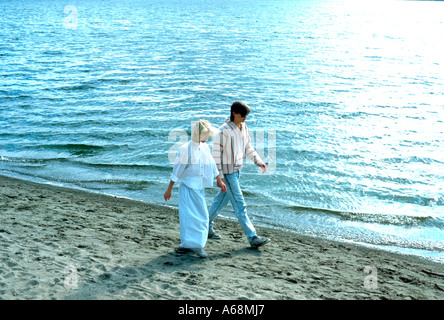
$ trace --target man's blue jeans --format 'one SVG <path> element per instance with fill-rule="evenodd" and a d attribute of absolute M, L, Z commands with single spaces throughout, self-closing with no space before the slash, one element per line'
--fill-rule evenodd
<path fill-rule="evenodd" d="M 213 200 L 209 208 L 209 226 L 212 227 L 213 226 L 213 222 L 216 218 L 221 210 L 227 205 L 228 201 L 231 201 L 232 206 L 234 210 L 236 216 L 244 232 L 249 240 L 256 235 L 256 231 L 247 214 L 246 203 L 242 193 L 239 185 L 240 175 L 239 171 L 231 174 L 224 174 L 225 183 L 228 190 L 224 193 L 220 191 Z"/>

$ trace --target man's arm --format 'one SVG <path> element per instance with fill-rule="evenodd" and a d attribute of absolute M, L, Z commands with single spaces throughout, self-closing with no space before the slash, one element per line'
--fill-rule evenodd
<path fill-rule="evenodd" d="M 251 139 L 248 131 L 247 134 L 247 141 L 245 147 L 245 152 L 247 157 L 251 160 L 257 165 L 263 169 L 263 172 L 261 173 L 265 173 L 267 169 L 266 165 L 265 164 L 257 152 L 251 144 Z"/>

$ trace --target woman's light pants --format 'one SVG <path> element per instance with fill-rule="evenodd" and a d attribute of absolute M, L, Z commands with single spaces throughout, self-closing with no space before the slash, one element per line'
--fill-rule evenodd
<path fill-rule="evenodd" d="M 244 232 L 249 240 L 256 235 L 256 231 L 247 214 L 247 210 L 246 203 L 240 188 L 239 183 L 240 174 L 239 171 L 231 174 L 224 174 L 225 183 L 228 190 L 224 193 L 220 191 L 213 200 L 210 206 L 209 211 L 209 226 L 212 227 L 213 223 L 220 211 L 227 205 L 228 201 L 230 201 L 234 210 L 236 216 Z"/>
<path fill-rule="evenodd" d="M 185 248 L 204 248 L 208 237 L 208 230 L 209 218 L 207 206 L 205 199 L 204 189 L 200 190 L 188 188 L 187 186 L 182 183 L 179 187 L 179 210 L 180 236 L 181 242 L 180 247 Z"/>

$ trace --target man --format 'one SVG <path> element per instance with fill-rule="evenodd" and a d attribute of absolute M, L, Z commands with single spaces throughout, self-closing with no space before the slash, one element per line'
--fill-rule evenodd
<path fill-rule="evenodd" d="M 245 154 L 250 159 L 257 165 L 263 169 L 264 174 L 266 170 L 266 166 L 251 144 L 251 139 L 245 121 L 251 109 L 248 105 L 242 102 L 234 102 L 231 107 L 231 112 L 230 119 L 218 129 L 222 131 L 215 136 L 213 147 L 213 157 L 215 161 L 221 177 L 226 186 L 227 190 L 225 193 L 219 192 L 211 203 L 209 210 L 209 226 L 208 239 L 220 239 L 220 235 L 215 232 L 213 227 L 213 223 L 220 211 L 230 201 L 240 224 L 251 246 L 256 248 L 267 243 L 270 239 L 259 237 L 256 233 L 255 229 L 247 214 L 246 203 L 239 185 L 240 171 L 243 167 Z"/>

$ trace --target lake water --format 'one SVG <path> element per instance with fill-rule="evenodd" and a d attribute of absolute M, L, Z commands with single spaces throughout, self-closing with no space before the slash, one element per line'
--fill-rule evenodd
<path fill-rule="evenodd" d="M 54 1 L 2 0 L 0 6 L 0 174 L 116 195 L 164 205 L 177 206 L 177 188 L 167 205 L 162 198 L 172 170 L 171 156 L 177 146 L 189 139 L 191 121 L 205 118 L 218 127 L 228 117 L 231 102 L 244 100 L 253 109 L 247 120 L 255 145 L 269 167 L 268 174 L 262 176 L 253 164 L 247 163 L 242 171 L 241 181 L 250 216 L 255 224 L 412 254 L 444 263 L 444 44 L 444 2 L 434 1 L 240 1 L 170 0 Z M 215 187 L 206 190 L 208 205 L 217 191 Z M 222 215 L 233 218 L 232 208 L 227 206 Z"/>

